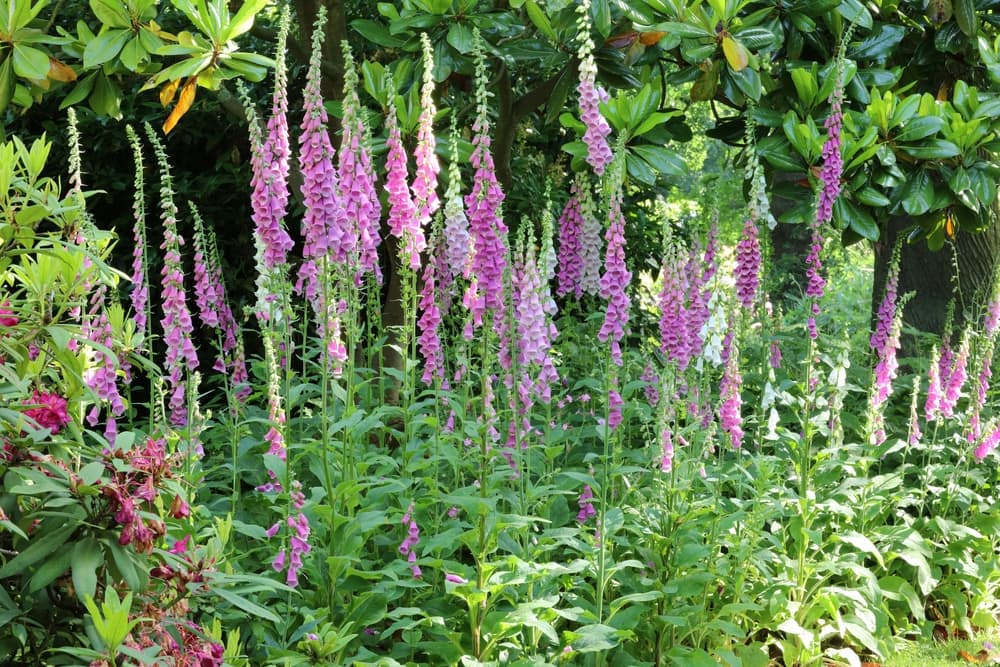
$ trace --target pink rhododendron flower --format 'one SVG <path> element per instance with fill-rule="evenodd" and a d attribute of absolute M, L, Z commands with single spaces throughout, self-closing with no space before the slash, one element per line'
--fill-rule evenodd
<path fill-rule="evenodd" d="M 33 393 L 29 403 L 37 406 L 25 410 L 24 414 L 38 423 L 40 427 L 50 429 L 53 435 L 58 433 L 62 427 L 70 423 L 70 418 L 67 411 L 67 400 L 54 392 L 42 392 L 36 389 Z"/>

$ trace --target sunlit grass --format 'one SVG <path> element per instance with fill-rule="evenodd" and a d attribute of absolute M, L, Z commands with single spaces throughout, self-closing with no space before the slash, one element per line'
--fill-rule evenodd
<path fill-rule="evenodd" d="M 994 647 L 1000 646 L 1000 637 L 995 633 L 986 633 L 967 640 L 953 640 L 942 642 L 931 640 L 924 640 L 916 643 L 887 660 L 883 663 L 885 667 L 948 667 L 967 666 L 973 664 L 982 664 L 993 665 L 1000 664 L 1000 650 Z"/>

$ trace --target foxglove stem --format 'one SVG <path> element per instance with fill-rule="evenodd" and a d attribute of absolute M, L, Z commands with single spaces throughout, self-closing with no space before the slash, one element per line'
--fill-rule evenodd
<path fill-rule="evenodd" d="M 133 151 L 135 166 L 133 216 L 135 221 L 132 272 L 132 289 L 130 293 L 133 316 L 138 336 L 145 342 L 149 313 L 149 291 L 148 262 L 146 252 L 146 237 L 144 183 L 144 163 L 141 142 L 132 125 L 126 125 L 126 132 Z"/>
<path fill-rule="evenodd" d="M 577 10 L 578 14 L 578 33 L 582 36 L 577 54 L 580 61 L 578 90 L 581 119 L 586 127 L 583 140 L 587 147 L 587 161 L 598 176 L 602 175 L 614 156 L 607 141 L 612 129 L 600 111 L 599 103 L 606 100 L 596 85 L 597 66 L 593 54 L 595 46 L 591 37 L 590 0 L 580 0 Z"/>
<path fill-rule="evenodd" d="M 597 337 L 602 342 L 610 342 L 611 358 L 616 365 L 621 366 L 622 362 L 620 342 L 624 336 L 629 319 L 630 301 L 627 291 L 632 275 L 628 270 L 625 261 L 625 251 L 626 245 L 624 231 L 625 220 L 622 210 L 622 194 L 620 184 L 611 198 L 609 217 L 611 222 L 606 235 L 607 249 L 604 274 L 600 282 L 601 296 L 608 300 L 604 321 Z"/>
<path fill-rule="evenodd" d="M 467 338 L 481 325 L 487 312 L 493 314 L 494 330 L 500 335 L 503 327 L 503 284 L 508 262 L 508 252 L 505 240 L 508 231 L 502 217 L 502 205 L 504 194 L 496 177 L 493 159 L 490 149 L 491 141 L 490 137 L 488 77 L 480 36 L 477 29 L 475 36 L 477 46 L 476 65 L 476 86 L 477 116 L 472 128 L 474 135 L 471 163 L 475 171 L 472 190 L 466 196 L 465 201 L 474 247 L 470 284 L 462 301 L 472 314 L 471 326 L 466 332 Z"/>
<path fill-rule="evenodd" d="M 356 254 L 357 239 L 355 230 L 348 220 L 340 195 L 341 187 L 334 163 L 334 149 L 330 141 L 327 127 L 328 119 L 321 92 L 321 60 L 326 12 L 320 11 L 313 32 L 312 52 L 305 91 L 299 163 L 302 176 L 302 192 L 305 209 L 303 220 L 304 241 L 303 250 L 304 259 L 296 289 L 304 292 L 316 315 L 319 339 L 325 344 L 334 377 L 340 377 L 348 354 L 341 332 L 341 305 L 337 296 L 338 288 L 334 276 L 348 271 L 341 271 Z"/>
<path fill-rule="evenodd" d="M 583 293 L 582 279 L 583 273 L 583 245 L 584 223 L 581 207 L 581 190 L 586 187 L 578 173 L 571 187 L 571 194 L 564 207 L 559 222 L 559 251 L 558 260 L 559 266 L 557 295 L 561 297 L 572 293 L 579 299 Z"/>
<path fill-rule="evenodd" d="M 162 219 L 164 239 L 160 247 L 164 252 L 164 265 L 162 269 L 163 328 L 166 357 L 164 364 L 168 385 L 170 420 L 175 426 L 182 426 L 187 423 L 185 371 L 189 374 L 198 367 L 198 358 L 191 338 L 193 327 L 190 312 L 187 306 L 181 252 L 184 240 L 177 231 L 177 208 L 173 198 L 172 178 L 166 154 L 158 137 L 150 125 L 146 123 L 145 130 L 156 154 L 160 170 Z"/>
<path fill-rule="evenodd" d="M 759 240 L 759 233 L 756 222 L 752 217 L 748 217 L 745 223 L 742 237 L 737 246 L 736 253 L 736 292 L 739 300 L 745 309 L 752 310 L 760 283 L 761 254 Z"/>
<path fill-rule="evenodd" d="M 351 235 L 357 245 L 357 257 L 350 258 L 356 271 L 355 282 L 360 285 L 362 273 L 372 273 L 379 285 L 383 280 L 378 256 L 379 231 L 381 207 L 375 187 L 367 130 L 358 93 L 359 84 L 356 66 L 347 41 L 341 43 L 344 59 L 343 132 L 338 167 L 342 202 L 351 230 Z"/>
<path fill-rule="evenodd" d="M 421 112 L 418 120 L 417 143 L 414 153 L 416 168 L 413 182 L 411 186 L 415 207 L 414 235 L 412 239 L 411 268 L 419 269 L 419 255 L 427 247 L 423 230 L 429 228 L 431 219 L 440 207 L 440 201 L 436 192 L 440 166 L 435 152 L 436 140 L 433 129 L 433 121 L 437 111 L 433 96 L 434 86 L 433 71 L 434 67 L 433 48 L 427 33 L 421 33 L 421 40 L 423 51 L 423 77 L 421 91 Z M 412 259 L 416 255 L 416 264 Z"/>

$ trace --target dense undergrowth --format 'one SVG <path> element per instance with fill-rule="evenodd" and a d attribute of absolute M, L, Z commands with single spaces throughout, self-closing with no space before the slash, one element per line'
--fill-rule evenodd
<path fill-rule="evenodd" d="M 285 229 L 289 153 L 279 49 L 279 75 L 267 133 L 255 131 L 254 209 L 258 235 L 258 301 L 239 314 L 227 305 L 211 222 L 174 200 L 167 156 L 153 131 L 130 134 L 137 155 L 135 269 L 130 281 L 105 264 L 114 242 L 87 213 L 78 152 L 71 162 L 68 192 L 45 176 L 46 142 L 0 146 L 0 192 L 9 215 L 0 227 L 2 486 L 0 490 L 0 651 L 11 664 L 343 665 L 854 665 L 893 654 L 898 639 L 994 629 L 997 609 L 997 472 L 992 449 L 1000 436 L 989 374 L 999 298 L 990 288 L 968 318 L 975 326 L 920 345 L 930 359 L 895 359 L 905 298 L 890 285 L 875 334 L 869 337 L 864 253 L 826 250 L 816 224 L 809 291 L 774 307 L 760 285 L 758 226 L 770 219 L 759 173 L 750 160 L 752 202 L 739 246 L 719 248 L 712 230 L 686 245 L 664 224 L 664 262 L 656 273 L 632 276 L 622 236 L 623 167 L 609 152 L 589 162 L 604 177 L 563 175 L 551 183 L 552 200 L 508 236 L 489 152 L 489 112 L 482 59 L 471 180 L 460 172 L 455 148 L 439 203 L 432 82 L 426 81 L 411 181 L 391 108 L 385 209 L 400 261 L 377 262 L 379 203 L 365 126 L 349 74 L 340 151 L 329 146 L 315 60 L 306 97 L 299 163 L 303 209 L 300 254 Z M 400 280 L 403 326 L 382 326 L 383 281 Z M 145 215 L 148 179 L 159 181 L 160 224 Z M 585 143 L 597 147 L 607 133 L 585 113 Z M 195 320 L 218 346 L 193 349 Z M 198 221 L 187 243 L 176 230 L 179 215 Z M 263 353 L 245 360 L 243 336 Z"/>

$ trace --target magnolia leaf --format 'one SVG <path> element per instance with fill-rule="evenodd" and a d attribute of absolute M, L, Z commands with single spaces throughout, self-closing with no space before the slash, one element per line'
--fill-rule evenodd
<path fill-rule="evenodd" d="M 161 89 L 159 95 L 160 102 L 163 107 L 168 106 L 173 100 L 180 83 L 180 80 L 173 80 L 166 83 Z"/>
<path fill-rule="evenodd" d="M 975 12 L 975 5 L 973 0 L 954 0 L 953 7 L 954 17 L 961 31 L 970 37 L 975 37 L 978 30 L 978 19 Z"/>
<path fill-rule="evenodd" d="M 177 103 L 171 113 L 165 121 L 162 129 L 165 135 L 169 133 L 176 125 L 180 119 L 190 108 L 194 101 L 197 85 L 197 77 L 190 77 L 181 90 Z"/>
<path fill-rule="evenodd" d="M 723 38 L 722 43 L 723 51 L 730 66 L 733 70 L 739 72 L 746 68 L 749 62 L 749 55 L 746 49 L 741 42 L 737 40 L 730 35 L 726 34 Z"/>
<path fill-rule="evenodd" d="M 49 57 L 49 67 L 48 78 L 55 81 L 66 82 L 71 82 L 76 81 L 77 77 L 76 72 L 72 68 L 56 59 Z"/>

